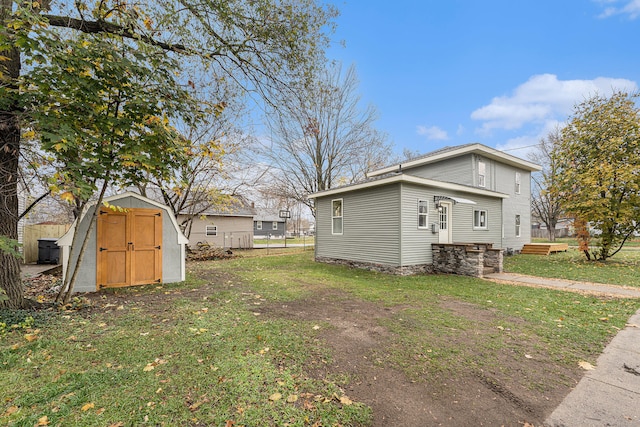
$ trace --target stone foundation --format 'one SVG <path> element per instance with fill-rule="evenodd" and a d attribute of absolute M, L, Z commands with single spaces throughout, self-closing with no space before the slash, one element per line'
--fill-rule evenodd
<path fill-rule="evenodd" d="M 390 274 L 408 276 L 408 275 L 425 274 L 430 274 L 434 272 L 433 266 L 428 264 L 404 266 L 394 266 L 372 263 L 347 260 L 316 256 L 315 261 L 323 263 L 349 266 L 349 267 Z"/>
<path fill-rule="evenodd" d="M 476 277 L 482 277 L 486 274 L 503 272 L 503 250 L 492 248 L 492 244 L 482 243 L 456 243 L 454 244 L 432 244 L 433 268 L 435 272 L 464 275 Z"/>

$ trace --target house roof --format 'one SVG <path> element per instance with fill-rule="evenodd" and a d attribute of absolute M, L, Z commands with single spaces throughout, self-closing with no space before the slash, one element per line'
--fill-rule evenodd
<path fill-rule="evenodd" d="M 371 179 L 358 183 L 310 194 L 307 198 L 311 199 L 344 193 L 368 188 L 372 188 L 393 183 L 411 183 L 436 188 L 442 190 L 448 190 L 464 192 L 471 194 L 487 196 L 505 199 L 510 197 L 506 194 L 470 186 L 424 178 L 411 175 L 404 173 L 390 175 Z"/>
<path fill-rule="evenodd" d="M 126 192 L 124 193 L 103 198 L 103 202 L 111 203 L 124 198 L 131 197 L 142 201 L 157 207 L 158 208 L 166 211 L 174 227 L 178 233 L 178 244 L 188 244 L 188 240 L 181 231 L 174 216 L 172 211 L 167 206 L 133 192 Z M 77 218 L 67 232 L 56 241 L 59 246 L 71 246 L 73 242 L 75 231 L 75 225 L 78 220 L 82 221 L 90 208 L 95 206 L 96 202 L 94 201 L 86 204 L 79 218 Z"/>
<path fill-rule="evenodd" d="M 491 159 L 522 169 L 532 171 L 537 171 L 541 170 L 541 166 L 479 143 L 470 143 L 470 144 L 448 147 L 433 151 L 422 156 L 407 160 L 404 162 L 367 173 L 368 178 L 382 175 L 424 165 L 467 154 L 478 154 Z"/>

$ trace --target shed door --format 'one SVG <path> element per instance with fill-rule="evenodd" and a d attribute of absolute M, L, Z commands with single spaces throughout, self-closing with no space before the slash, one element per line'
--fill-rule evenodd
<path fill-rule="evenodd" d="M 113 211 L 105 208 L 101 208 L 97 223 L 97 285 L 98 289 L 106 287 L 117 287 L 155 283 L 160 283 L 162 275 L 162 210 L 129 208 L 124 212 Z"/>
<path fill-rule="evenodd" d="M 439 243 L 452 243 L 451 210 L 451 203 L 440 201 L 439 218 Z"/>

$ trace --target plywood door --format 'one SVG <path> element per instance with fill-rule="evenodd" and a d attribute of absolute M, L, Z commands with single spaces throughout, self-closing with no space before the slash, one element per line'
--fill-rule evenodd
<path fill-rule="evenodd" d="M 162 272 L 162 214 L 161 210 L 128 208 L 124 213 L 102 208 L 98 217 L 97 228 L 97 285 L 98 289 L 106 287 L 118 287 L 161 282 Z"/>
<path fill-rule="evenodd" d="M 148 209 L 139 209 L 131 212 L 131 240 L 133 244 L 131 251 L 131 284 L 135 285 L 161 282 L 162 272 L 162 254 L 161 250 L 162 246 L 162 218 L 161 211 Z"/>

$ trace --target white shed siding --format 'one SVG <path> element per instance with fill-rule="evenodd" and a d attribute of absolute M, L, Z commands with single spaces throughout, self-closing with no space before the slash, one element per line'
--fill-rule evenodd
<path fill-rule="evenodd" d="M 406 174 L 448 182 L 453 182 L 465 185 L 475 185 L 474 176 L 471 172 L 474 168 L 471 154 L 467 154 L 459 157 L 447 159 L 437 162 L 405 170 Z"/>
<path fill-rule="evenodd" d="M 395 266 L 400 266 L 400 212 L 400 197 L 399 184 L 395 184 L 353 192 L 346 192 L 339 195 L 316 198 L 316 255 L 320 257 L 326 257 L 353 261 L 373 263 Z M 343 199 L 343 235 L 332 235 L 331 201 L 335 199 Z"/>

